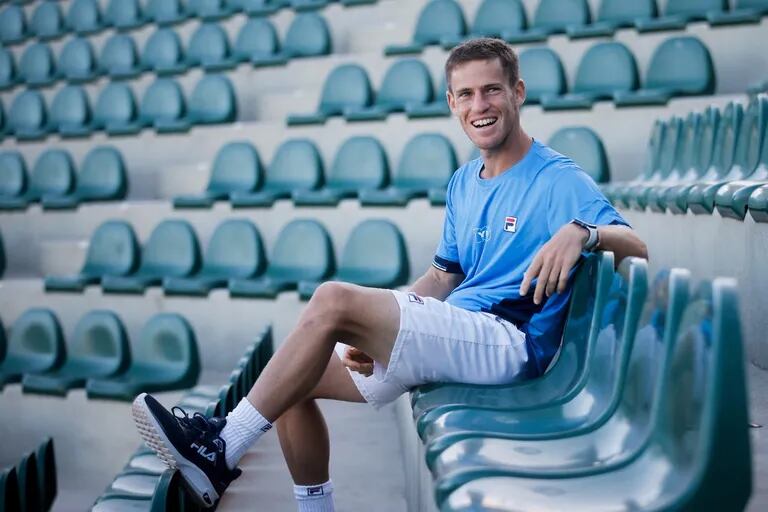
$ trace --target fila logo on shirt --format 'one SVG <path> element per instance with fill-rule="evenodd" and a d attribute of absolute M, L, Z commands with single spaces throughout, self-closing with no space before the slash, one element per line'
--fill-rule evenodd
<path fill-rule="evenodd" d="M 507 216 L 505 219 L 504 227 L 504 231 L 512 233 L 516 233 L 517 221 L 517 217 L 513 216 Z"/>

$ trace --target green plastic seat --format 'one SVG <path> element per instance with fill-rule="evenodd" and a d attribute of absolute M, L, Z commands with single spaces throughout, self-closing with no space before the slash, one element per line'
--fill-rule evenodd
<path fill-rule="evenodd" d="M 21 6 L 17 5 L 9 5 L 4 7 L 0 13 L 0 44 L 8 45 L 22 42 L 28 35 L 27 23 L 25 13 Z"/>
<path fill-rule="evenodd" d="M 65 31 L 63 14 L 58 2 L 49 0 L 40 3 L 35 9 L 30 19 L 29 28 L 30 33 L 38 39 L 42 41 L 55 39 L 63 35 Z"/>
<path fill-rule="evenodd" d="M 457 35 L 453 37 L 442 37 L 440 41 L 443 48 L 449 49 L 457 45 L 464 39 L 470 39 L 482 37 L 495 37 L 504 39 L 507 34 L 511 37 L 527 29 L 527 19 L 524 7 L 520 0 L 484 0 L 478 7 L 471 28 L 466 36 Z"/>
<path fill-rule="evenodd" d="M 57 63 L 57 67 L 60 77 L 70 82 L 75 83 L 91 81 L 96 78 L 98 73 L 97 64 L 92 44 L 86 38 L 80 37 L 69 39 L 62 49 L 58 57 Z"/>
<path fill-rule="evenodd" d="M 0 510 L 9 511 L 21 510 L 21 506 L 19 492 L 19 485 L 16 468 L 15 467 L 12 467 L 0 470 Z"/>
<path fill-rule="evenodd" d="M 11 107 L 9 112 L 7 125 L 5 130 L 8 135 L 13 135 L 20 140 L 39 140 L 45 138 L 47 131 L 47 109 L 42 95 L 39 91 L 27 89 L 16 95 L 11 103 Z"/>
<path fill-rule="evenodd" d="M 406 111 L 411 106 L 429 104 L 433 98 L 433 86 L 430 72 L 424 63 L 416 59 L 401 59 L 394 63 L 387 70 L 371 107 L 361 106 L 349 106 L 344 109 L 344 115 L 347 121 L 377 121 L 384 120 L 390 113 Z"/>
<path fill-rule="evenodd" d="M 200 125 L 222 124 L 235 122 L 237 118 L 237 103 L 235 90 L 229 78 L 224 75 L 208 75 L 203 76 L 195 85 L 189 100 L 189 116 L 186 122 L 182 120 L 178 125 L 183 128 L 186 123 Z"/>
<path fill-rule="evenodd" d="M 164 220 L 152 232 L 142 251 L 141 263 L 136 272 L 132 274 L 122 276 L 104 275 L 101 281 L 102 288 L 105 293 L 143 293 L 148 286 L 160 285 L 163 279 L 169 277 L 186 277 L 196 272 L 200 265 L 200 251 L 197 239 L 193 229 L 187 221 L 179 220 Z"/>
<path fill-rule="evenodd" d="M 157 74 L 161 75 L 181 73 L 187 70 L 187 66 L 179 36 L 172 28 L 158 28 L 148 39 L 144 45 L 142 52 L 140 61 L 143 68 L 148 71 L 153 71 Z"/>
<path fill-rule="evenodd" d="M 136 100 L 132 90 L 128 84 L 114 81 L 104 87 L 99 94 L 94 111 L 94 129 L 103 130 L 110 135 L 132 135 L 140 132 L 144 125 L 140 119 Z"/>
<path fill-rule="evenodd" d="M 92 133 L 91 118 L 91 109 L 88 97 L 83 87 L 76 85 L 67 85 L 58 91 L 51 102 L 48 130 L 52 133 L 58 133 L 62 138 L 85 137 Z"/>
<path fill-rule="evenodd" d="M 668 0 L 665 5 L 664 15 L 657 18 L 641 20 L 636 23 L 636 27 L 639 32 L 648 32 L 668 30 L 683 30 L 689 22 L 700 20 L 705 20 L 711 14 L 721 13 L 728 10 L 728 0 Z"/>
<path fill-rule="evenodd" d="M 193 0 L 189 2 L 192 15 L 204 20 L 215 20 L 227 17 L 233 14 L 236 9 L 234 3 L 227 0 Z"/>
<path fill-rule="evenodd" d="M 768 185 L 763 185 L 755 190 L 750 196 L 748 202 L 748 207 L 751 217 L 757 222 L 768 222 Z"/>
<path fill-rule="evenodd" d="M 193 510 L 197 510 L 196 506 L 183 489 L 180 474 L 177 470 L 167 469 L 158 477 L 147 477 L 156 483 L 150 496 L 132 494 L 131 491 L 142 485 L 137 481 L 122 483 L 131 486 L 127 492 L 112 492 L 99 499 L 90 510 L 94 512 L 159 512 Z"/>
<path fill-rule="evenodd" d="M 147 0 L 145 7 L 145 13 L 148 20 L 152 21 L 156 24 L 161 26 L 179 23 L 187 19 L 190 13 L 186 8 L 184 0 Z"/>
<path fill-rule="evenodd" d="M 326 79 L 323 86 L 317 112 L 308 114 L 293 114 L 288 116 L 287 121 L 288 126 L 323 124 L 329 117 L 342 115 L 346 109 L 365 109 L 371 105 L 373 94 L 368 75 L 364 68 L 356 64 L 344 64 L 333 69 Z"/>
<path fill-rule="evenodd" d="M 293 192 L 292 197 L 294 204 L 298 206 L 335 206 L 344 198 L 356 197 L 361 190 L 374 190 L 383 188 L 389 181 L 389 167 L 385 151 L 381 144 L 376 138 L 368 136 L 353 136 L 346 140 L 338 150 L 335 157 L 327 178 L 325 187 L 318 190 L 305 190 Z"/>
<path fill-rule="evenodd" d="M 108 378 L 125 371 L 130 363 L 130 350 L 124 326 L 118 316 L 107 310 L 94 310 L 83 316 L 76 326 L 70 342 L 67 347 L 66 359 L 63 365 L 58 369 L 42 373 L 25 375 L 22 382 L 24 392 L 62 396 L 66 396 L 69 390 L 84 387 L 88 378 Z"/>
<path fill-rule="evenodd" d="M 666 105 L 673 96 L 710 95 L 714 93 L 716 80 L 711 56 L 706 46 L 697 38 L 690 36 L 671 37 L 662 43 L 653 51 L 643 87 L 634 91 L 618 92 L 614 95 L 614 102 L 617 107 L 623 107 L 647 105 Z"/>
<path fill-rule="evenodd" d="M 326 230 L 319 222 L 313 220 L 299 219 L 288 223 L 280 232 L 273 248 L 266 271 L 263 276 L 252 278 L 237 277 L 230 280 L 228 284 L 230 295 L 234 297 L 252 297 L 275 298 L 280 292 L 295 289 L 300 281 L 322 281 L 334 272 L 334 256 L 332 242 Z"/>
<path fill-rule="evenodd" d="M 391 222 L 379 219 L 369 219 L 360 223 L 352 230 L 342 252 L 336 272 L 327 280 L 349 282 L 357 285 L 382 288 L 393 288 L 406 284 L 409 276 L 409 264 L 405 242 L 398 228 Z M 299 296 L 303 299 L 309 299 L 321 282 L 317 281 L 301 281 L 298 286 Z"/>
<path fill-rule="evenodd" d="M 108 275 L 121 276 L 131 273 L 137 268 L 139 261 L 139 249 L 136 237 L 132 228 L 127 222 L 120 220 L 109 220 L 100 225 L 94 232 L 89 243 L 85 261 L 79 273 L 72 276 L 46 276 L 45 281 L 45 291 L 61 291 L 82 292 L 87 285 L 99 283 L 103 277 Z"/>
<path fill-rule="evenodd" d="M 13 88 L 17 83 L 19 78 L 17 72 L 16 60 L 13 53 L 8 48 L 0 48 L 0 90 L 5 90 Z"/>
<path fill-rule="evenodd" d="M 73 0 L 69 6 L 66 17 L 66 26 L 73 32 L 83 35 L 95 33 L 103 29 L 102 14 L 97 0 Z"/>
<path fill-rule="evenodd" d="M 32 308 L 24 312 L 12 325 L 4 359 L 0 363 L 0 388 L 7 383 L 16 383 L 21 382 L 23 374 L 41 373 L 59 368 L 64 361 L 65 355 L 65 349 L 63 335 L 57 318 L 51 310 L 40 308 Z"/>
<path fill-rule="evenodd" d="M 333 47 L 330 28 L 322 16 L 314 12 L 298 13 L 292 21 L 288 28 L 283 42 L 281 56 L 286 59 L 326 56 L 331 54 Z M 261 63 L 252 61 L 256 66 Z"/>
<path fill-rule="evenodd" d="M 274 26 L 268 19 L 252 18 L 247 21 L 239 31 L 234 43 L 233 54 L 238 61 L 245 62 L 250 62 L 255 66 L 263 67 L 273 65 L 283 65 L 287 63 L 285 56 L 281 53 L 280 44 L 277 32 Z"/>
<path fill-rule="evenodd" d="M 258 230 L 249 220 L 239 219 L 231 219 L 218 224 L 207 246 L 200 271 L 188 277 L 168 277 L 163 280 L 164 294 L 172 295 L 207 296 L 212 289 L 227 287 L 229 279 L 248 279 L 261 274 L 266 266 L 263 244 Z"/>
<path fill-rule="evenodd" d="M 554 150 L 572 159 L 597 183 L 604 183 L 610 181 L 610 173 L 607 158 L 603 144 L 599 136 L 590 128 L 582 126 L 560 128 L 549 140 L 548 145 Z"/>
<path fill-rule="evenodd" d="M 23 209 L 32 202 L 39 202 L 43 198 L 63 196 L 69 193 L 74 185 L 74 166 L 71 156 L 66 150 L 58 149 L 47 149 L 37 159 L 32 170 L 29 185 L 25 193 L 21 196 L 13 198 L 7 197 L 0 198 L 0 209 Z"/>
<path fill-rule="evenodd" d="M 39 87 L 51 84 L 56 80 L 56 68 L 55 59 L 50 47 L 47 43 L 41 42 L 35 42 L 26 47 L 23 52 L 19 61 L 19 72 L 20 78 L 28 87 Z"/>
<path fill-rule="evenodd" d="M 36 459 L 38 467 L 38 485 L 40 500 L 41 510 L 46 511 L 51 510 L 52 506 L 57 494 L 58 489 L 56 467 L 53 438 L 48 437 L 38 448 L 36 452 Z"/>
<path fill-rule="evenodd" d="M 42 498 L 39 487 L 39 470 L 34 450 L 22 458 L 16 467 L 19 489 L 19 498 L 20 506 L 18 510 L 26 512 L 41 510 L 41 502 Z"/>
<path fill-rule="evenodd" d="M 158 133 L 181 132 L 189 131 L 190 121 L 187 116 L 187 107 L 184 94 L 178 82 L 171 78 L 157 78 L 145 91 L 142 97 L 139 116 L 141 121 L 145 126 L 154 128 Z"/>
<path fill-rule="evenodd" d="M 237 191 L 248 193 L 255 191 L 261 186 L 263 171 L 262 164 L 258 153 L 254 146 L 248 141 L 233 141 L 222 146 L 215 156 L 208 184 L 205 191 L 199 195 L 192 195 L 178 196 L 173 199 L 173 207 L 178 208 L 210 208 L 216 200 L 227 200 L 232 193 Z"/>
<path fill-rule="evenodd" d="M 567 28 L 567 34 L 572 39 L 599 37 L 611 37 L 618 28 L 634 26 L 638 20 L 647 20 L 656 18 L 658 14 L 656 0 L 601 0 L 595 21 L 587 25 Z"/>
<path fill-rule="evenodd" d="M 141 73 L 141 69 L 138 51 L 134 40 L 130 35 L 124 34 L 113 34 L 104 44 L 101 49 L 98 61 L 98 65 L 99 71 L 113 79 L 133 78 Z"/>
<path fill-rule="evenodd" d="M 579 63 L 574 84 L 571 92 L 561 96 L 543 98 L 541 102 L 543 110 L 557 110 L 590 109 L 597 100 L 613 100 L 614 94 L 634 90 L 638 87 L 638 75 L 637 66 L 633 55 L 626 46 L 618 42 L 602 42 L 594 45 L 586 52 Z"/>
<path fill-rule="evenodd" d="M 131 401 L 138 393 L 168 391 L 190 388 L 197 383 L 200 371 L 200 363 L 195 335 L 189 323 L 180 315 L 173 313 L 159 313 L 148 320 L 142 329 L 138 339 L 131 342 L 132 362 L 126 373 L 110 378 L 88 380 L 86 386 L 88 397 Z"/>
<path fill-rule="evenodd" d="M 289 139 L 279 146 L 266 171 L 264 183 L 260 190 L 254 192 L 234 191 L 230 193 L 230 200 L 233 207 L 271 207 L 276 199 L 289 198 L 293 192 L 303 190 L 315 190 L 323 184 L 323 166 L 319 151 L 313 142 L 307 139 Z"/>
<path fill-rule="evenodd" d="M 17 198 L 23 195 L 27 186 L 27 171 L 25 161 L 21 154 L 17 151 L 3 151 L 0 155 L 0 198 Z"/>
<path fill-rule="evenodd" d="M 440 190 L 445 189 L 453 173 L 458 166 L 456 156 L 451 143 L 444 135 L 433 133 L 425 133 L 414 136 L 404 148 L 390 187 L 382 190 L 362 190 L 358 193 L 361 206 L 388 206 L 405 207 L 410 200 L 419 197 L 426 197 L 431 190 Z"/>
<path fill-rule="evenodd" d="M 314 10 L 318 10 L 326 7 L 330 3 L 338 0 L 288 0 L 289 5 L 296 11 L 298 12 Z"/>
<path fill-rule="evenodd" d="M 454 0 L 431 0 L 420 12 L 410 44 L 385 46 L 384 55 L 396 55 L 421 53 L 426 46 L 463 39 L 467 29 L 462 7 Z"/>
<path fill-rule="evenodd" d="M 71 195 L 56 197 L 43 197 L 42 204 L 44 209 L 70 209 L 75 208 L 80 204 L 88 202 L 117 200 L 125 197 L 128 187 L 127 174 L 122 156 L 118 149 L 112 146 L 97 146 L 86 154 L 77 177 L 77 183 L 74 191 Z"/>
<path fill-rule="evenodd" d="M 199 66 L 208 71 L 216 71 L 232 69 L 237 63 L 233 56 L 228 37 L 225 31 L 218 23 L 212 22 L 202 23 L 193 33 L 186 48 L 186 61 L 189 67 Z"/>
<path fill-rule="evenodd" d="M 518 44 L 536 42 L 544 42 L 550 35 L 564 33 L 576 27 L 588 25 L 591 20 L 589 6 L 586 0 L 540 0 L 537 5 L 532 22 L 526 31 L 509 34 L 505 34 L 505 39 L 512 44 Z"/>
<path fill-rule="evenodd" d="M 735 0 L 733 9 L 729 11 L 712 11 L 707 13 L 707 19 L 711 26 L 718 26 L 748 23 L 759 23 L 762 16 L 768 15 L 768 1 L 764 0 Z"/>
<path fill-rule="evenodd" d="M 459 384 L 429 384 L 415 389 L 411 395 L 411 403 L 418 430 L 422 432 L 432 419 L 449 410 L 470 407 L 491 408 L 513 411 L 534 409 L 544 406 L 565 403 L 578 393 L 584 385 L 588 375 L 587 363 L 592 353 L 597 331 L 598 316 L 594 312 L 600 310 L 609 292 L 614 272 L 613 254 L 605 252 L 588 257 L 581 265 L 574 281 L 568 315 L 566 319 L 560 353 L 552 367 L 542 376 L 536 379 L 508 385 L 486 386 Z"/>
<path fill-rule="evenodd" d="M 543 48 L 533 48 L 522 51 L 519 56 L 520 75 L 526 85 L 526 97 L 525 104 L 528 105 L 540 103 L 543 99 L 562 95 L 566 90 L 566 83 L 564 69 L 559 57 L 552 49 L 541 47 Z"/>
<path fill-rule="evenodd" d="M 282 8 L 289 6 L 289 0 L 233 0 L 243 12 L 252 17 L 257 16 L 267 16 L 276 12 Z"/>
<path fill-rule="evenodd" d="M 144 25 L 147 22 L 141 0 L 110 0 L 105 13 L 105 22 L 111 26 L 118 30 L 130 30 Z"/>
<path fill-rule="evenodd" d="M 451 114 L 450 108 L 448 104 L 446 95 L 447 91 L 447 82 L 444 76 L 439 82 L 434 94 L 432 102 L 421 104 L 408 104 L 405 109 L 406 114 L 409 119 L 444 117 L 449 117 Z"/>
<path fill-rule="evenodd" d="M 480 478 L 464 485 L 450 495 L 441 508 L 442 512 L 478 510 L 477 503 L 492 502 L 494 511 L 562 510 L 577 511 L 684 510 L 744 510 L 751 492 L 751 469 L 747 401 L 736 285 L 735 280 L 718 278 L 712 283 L 703 283 L 699 291 L 684 311 L 676 339 L 662 371 L 664 381 L 658 402 L 654 405 L 655 415 L 650 439 L 642 453 L 613 471 L 600 473 L 600 468 L 574 477 L 540 479 L 516 477 L 498 477 Z"/>

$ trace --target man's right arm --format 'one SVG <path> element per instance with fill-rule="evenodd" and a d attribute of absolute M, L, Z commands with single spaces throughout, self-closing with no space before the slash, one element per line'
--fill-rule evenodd
<path fill-rule="evenodd" d="M 446 299 L 451 292 L 462 282 L 465 276 L 461 274 L 445 272 L 438 269 L 431 265 L 428 270 L 411 286 L 410 291 L 420 296 L 428 297 L 432 297 L 442 301 Z"/>

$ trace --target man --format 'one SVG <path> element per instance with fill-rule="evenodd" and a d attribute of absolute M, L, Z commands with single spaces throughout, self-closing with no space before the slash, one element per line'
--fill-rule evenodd
<path fill-rule="evenodd" d="M 320 286 L 297 323 L 244 400 L 225 419 L 175 417 L 145 393 L 136 398 L 132 409 L 140 432 L 161 458 L 178 469 L 202 502 L 211 506 L 240 471 L 235 468 L 243 453 L 276 422 L 283 451 L 293 478 L 300 512 L 333 511 L 332 488 L 328 471 L 329 445 L 327 429 L 314 399 L 322 398 L 369 403 L 378 408 L 413 387 L 428 382 L 462 382 L 480 384 L 501 384 L 542 375 L 559 347 L 570 290 L 568 280 L 583 251 L 601 249 L 613 251 L 618 261 L 627 256 L 647 257 L 645 247 L 579 166 L 528 136 L 520 126 L 519 111 L 525 99 L 525 84 L 519 77 L 517 55 L 504 41 L 478 38 L 453 49 L 446 64 L 447 101 L 468 137 L 480 149 L 482 157 L 461 167 L 449 182 L 443 235 L 432 266 L 406 293 L 333 282 Z"/>

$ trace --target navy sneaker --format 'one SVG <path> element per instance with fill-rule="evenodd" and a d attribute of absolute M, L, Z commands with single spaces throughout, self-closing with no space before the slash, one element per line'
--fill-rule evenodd
<path fill-rule="evenodd" d="M 230 483 L 242 473 L 239 469 L 230 470 L 226 464 L 225 452 L 226 448 L 225 442 L 220 438 L 220 433 L 227 421 L 223 418 L 208 418 L 197 412 L 190 417 L 183 409 L 174 406 L 170 412 L 149 394 L 141 393 L 133 402 L 132 413 L 137 427 L 143 439 L 170 468 L 179 470 L 187 487 L 200 504 L 205 507 L 213 507 Z"/>

